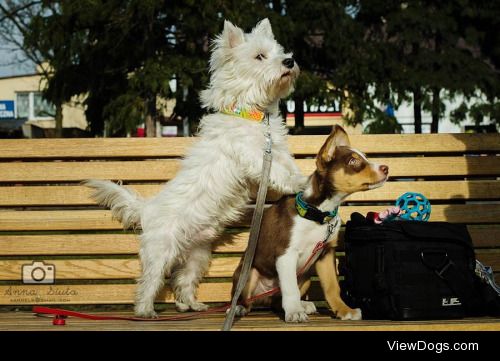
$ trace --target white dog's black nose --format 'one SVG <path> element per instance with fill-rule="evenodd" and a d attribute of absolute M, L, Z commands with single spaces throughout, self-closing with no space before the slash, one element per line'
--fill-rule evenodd
<path fill-rule="evenodd" d="M 287 58 L 283 60 L 282 64 L 286 67 L 290 69 L 294 67 L 295 62 L 293 58 Z"/>

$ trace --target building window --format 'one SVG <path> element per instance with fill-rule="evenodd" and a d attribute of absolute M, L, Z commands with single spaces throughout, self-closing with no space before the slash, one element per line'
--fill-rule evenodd
<path fill-rule="evenodd" d="M 55 117 L 55 107 L 43 98 L 41 93 L 33 93 L 34 103 L 34 117 L 37 118 Z"/>
<path fill-rule="evenodd" d="M 17 108 L 17 117 L 20 118 L 28 118 L 30 113 L 29 110 L 29 93 L 18 93 L 17 96 L 17 102 L 16 100 Z"/>
<path fill-rule="evenodd" d="M 17 118 L 25 118 L 38 120 L 41 119 L 53 119 L 55 115 L 55 107 L 44 99 L 41 92 L 18 92 L 17 95 Z"/>

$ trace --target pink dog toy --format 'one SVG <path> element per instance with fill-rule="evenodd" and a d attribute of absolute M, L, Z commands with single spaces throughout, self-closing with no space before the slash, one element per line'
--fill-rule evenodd
<path fill-rule="evenodd" d="M 368 212 L 367 217 L 368 220 L 372 220 L 375 224 L 380 224 L 386 221 L 392 220 L 397 217 L 401 214 L 401 210 L 400 208 L 396 206 L 392 206 L 380 212 Z"/>

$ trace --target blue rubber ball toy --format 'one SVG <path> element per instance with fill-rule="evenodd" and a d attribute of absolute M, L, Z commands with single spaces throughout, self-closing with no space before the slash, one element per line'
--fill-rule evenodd
<path fill-rule="evenodd" d="M 401 213 L 398 217 L 405 220 L 422 221 L 426 221 L 430 218 L 431 212 L 431 205 L 429 201 L 426 197 L 419 193 L 410 192 L 405 193 L 396 200 L 396 205 L 401 209 Z"/>

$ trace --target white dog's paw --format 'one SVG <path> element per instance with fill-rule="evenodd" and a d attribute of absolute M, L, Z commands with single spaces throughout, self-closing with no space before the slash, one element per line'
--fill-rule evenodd
<path fill-rule="evenodd" d="M 301 174 L 296 174 L 292 176 L 292 187 L 293 193 L 297 193 L 303 190 L 304 190 L 308 180 L 308 177 Z"/>
<path fill-rule="evenodd" d="M 361 309 L 357 308 L 355 309 L 351 309 L 347 312 L 341 315 L 338 315 L 341 320 L 362 320 L 362 313 Z"/>
<path fill-rule="evenodd" d="M 186 312 L 191 310 L 194 311 L 204 311 L 208 309 L 208 305 L 198 302 L 185 303 L 178 301 L 176 301 L 176 310 L 179 312 Z"/>
<path fill-rule="evenodd" d="M 199 302 L 193 302 L 189 305 L 191 309 L 191 310 L 196 311 L 204 311 L 208 309 L 209 307 L 209 306 L 203 303 Z"/>
<path fill-rule="evenodd" d="M 158 318 L 158 314 L 154 311 L 154 308 L 146 307 L 136 307 L 134 312 L 136 317 L 145 318 Z"/>
<path fill-rule="evenodd" d="M 237 305 L 235 311 L 235 315 L 240 317 L 245 316 L 248 314 L 249 310 L 245 307 L 241 305 Z M 229 307 L 226 311 L 226 314 L 228 314 L 230 310 Z"/>
<path fill-rule="evenodd" d="M 188 304 L 180 302 L 181 301 L 177 301 L 175 302 L 176 310 L 179 312 L 186 312 L 190 310 L 190 306 Z"/>
<path fill-rule="evenodd" d="M 307 322 L 310 320 L 309 319 L 306 312 L 304 308 L 300 307 L 300 308 L 290 311 L 285 310 L 285 321 L 291 323 L 300 323 Z"/>
<path fill-rule="evenodd" d="M 313 314 L 317 312 L 317 310 L 314 303 L 309 301 L 301 301 L 301 304 L 305 311 L 307 315 Z"/>

